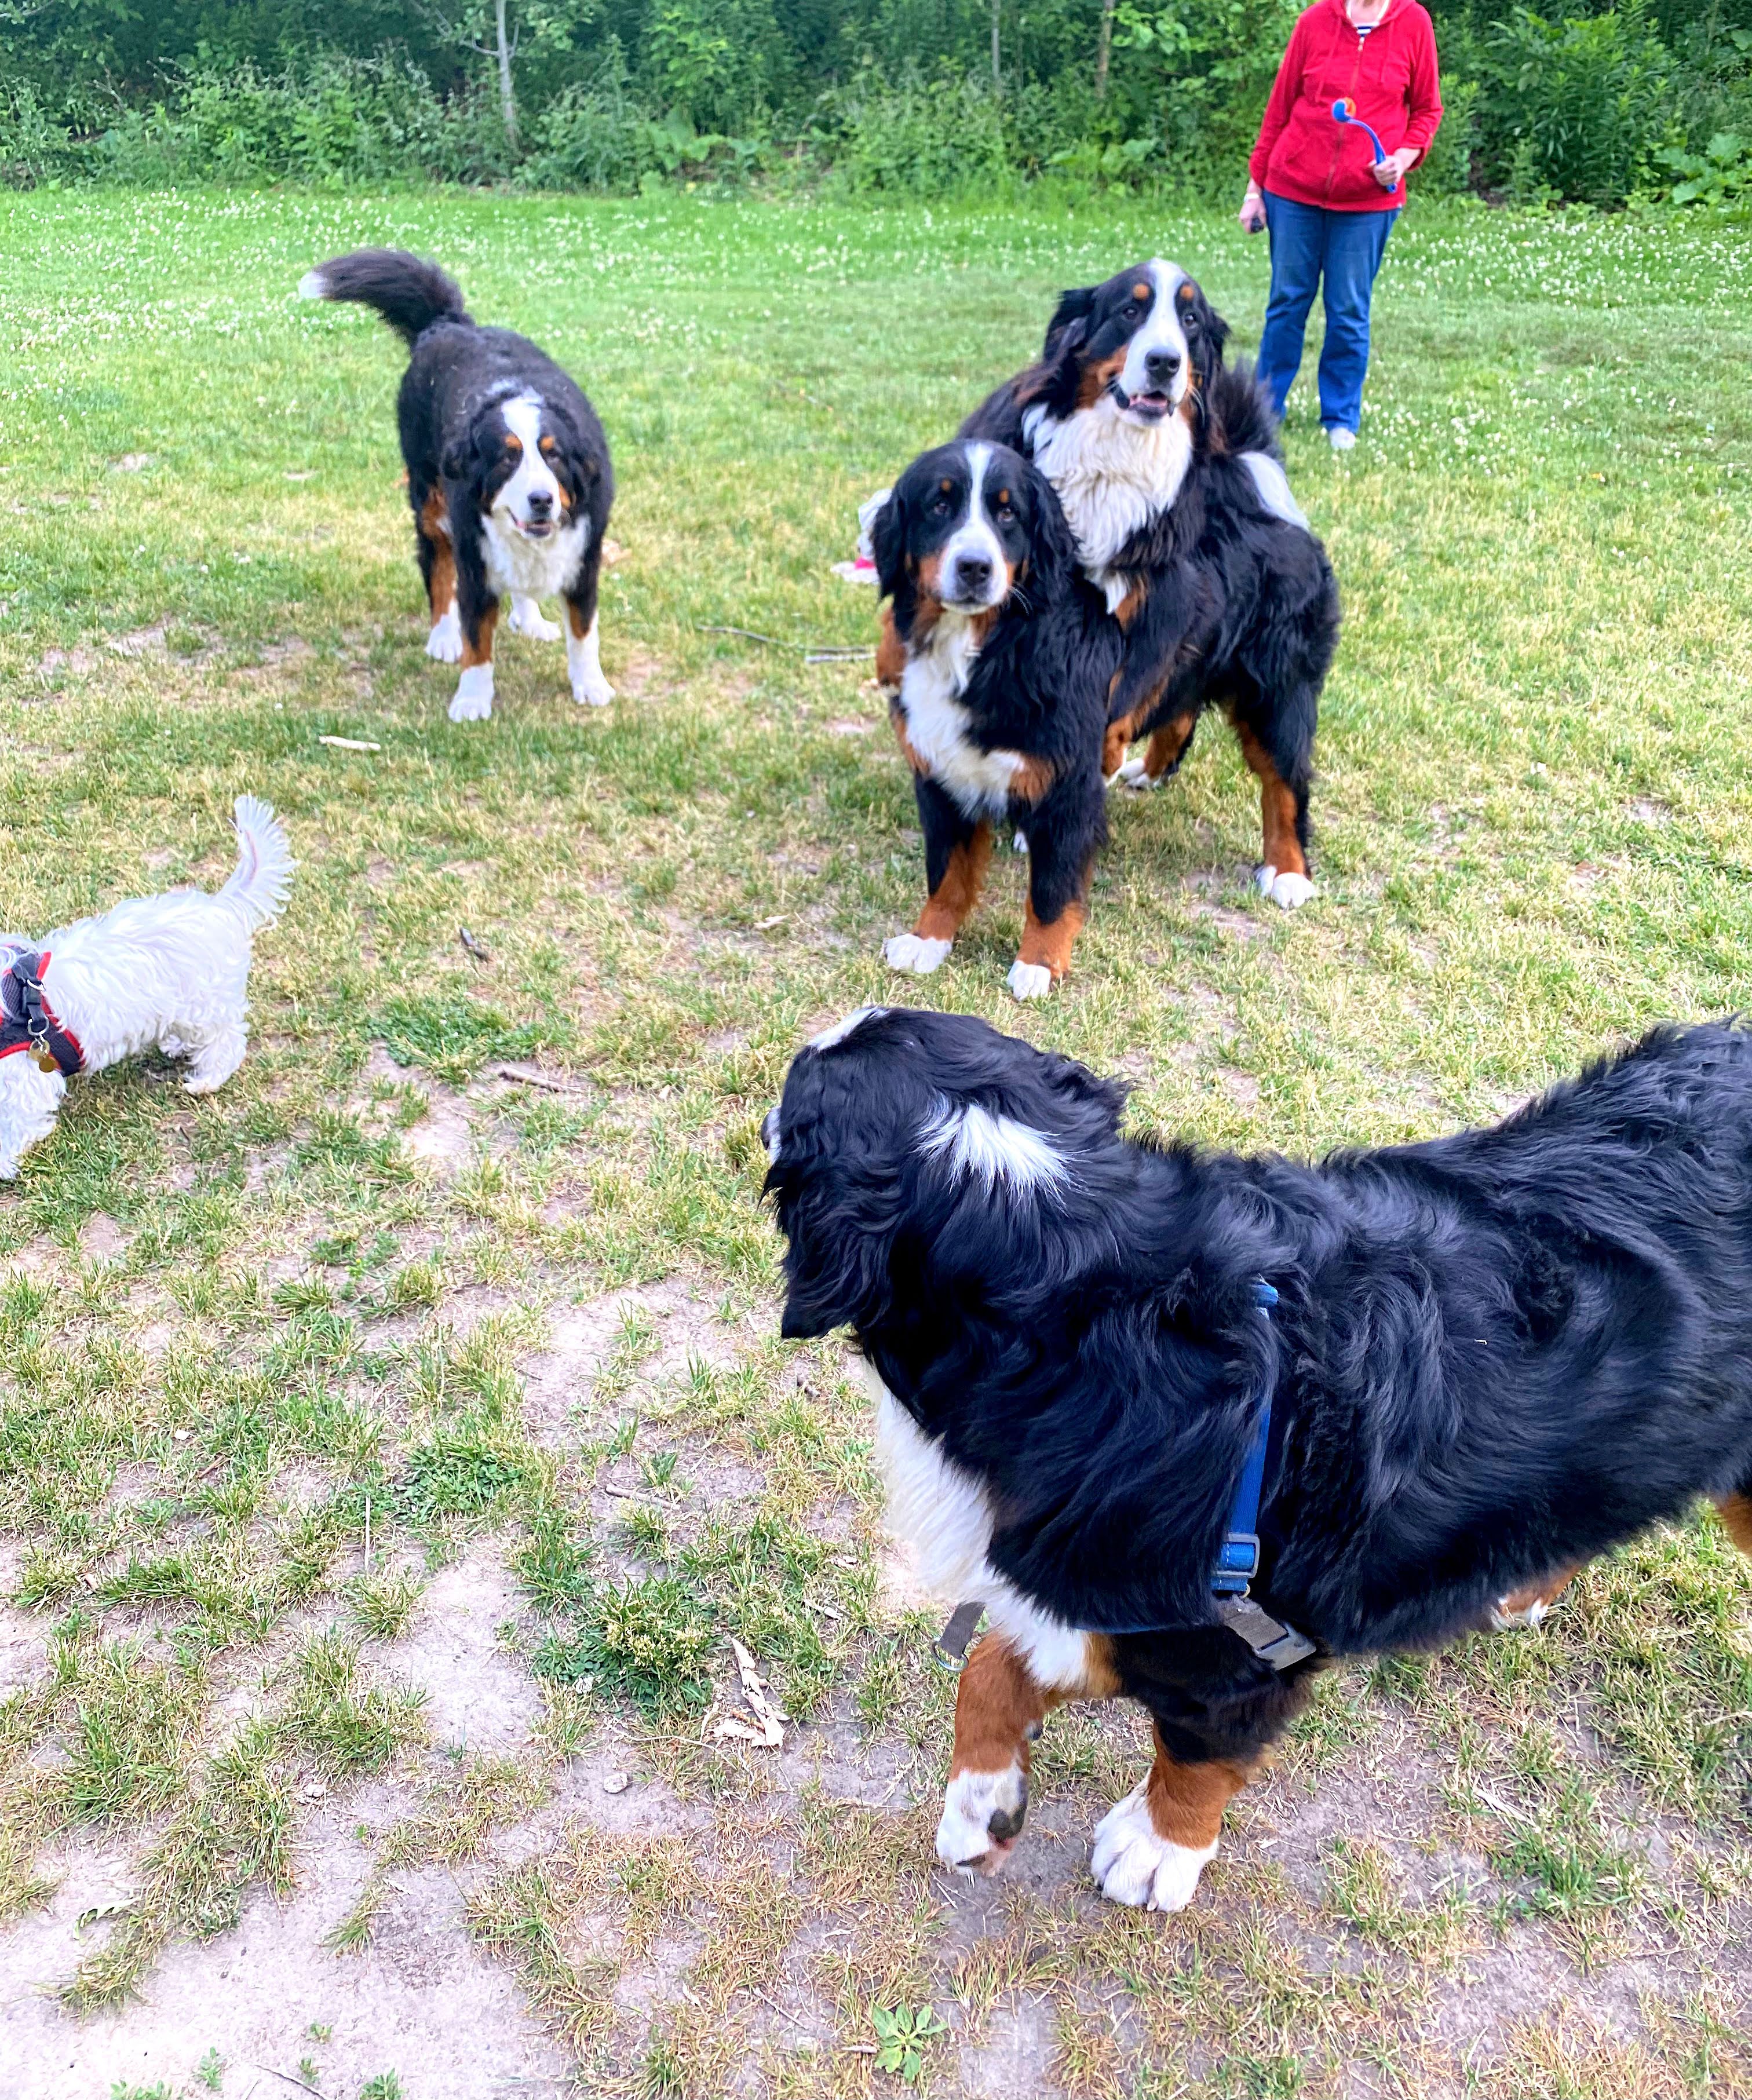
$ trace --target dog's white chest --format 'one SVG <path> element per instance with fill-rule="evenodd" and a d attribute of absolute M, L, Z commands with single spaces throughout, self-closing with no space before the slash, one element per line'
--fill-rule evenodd
<path fill-rule="evenodd" d="M 1126 421 L 1106 399 L 1060 421 L 1036 409 L 1023 422 L 1036 464 L 1052 483 L 1064 509 L 1086 574 L 1099 585 L 1118 554 L 1132 535 L 1175 502 L 1191 461 L 1192 432 L 1183 416 L 1175 413 L 1146 428 Z"/>
<path fill-rule="evenodd" d="M 591 521 L 585 516 L 545 540 L 534 540 L 490 514 L 483 521 L 482 545 L 487 580 L 496 594 L 544 599 L 562 593 L 574 580 L 589 545 Z"/>
<path fill-rule="evenodd" d="M 911 748 L 931 776 L 971 818 L 1002 816 L 1008 803 L 1022 755 L 1011 750 L 981 748 L 969 736 L 970 714 L 961 700 L 979 649 L 967 621 L 946 612 L 939 620 L 925 649 L 908 662 L 902 677 L 900 702 Z"/>
<path fill-rule="evenodd" d="M 989 1502 L 981 1483 L 946 1457 L 938 1444 L 925 1435 L 867 1361 L 861 1365 L 867 1389 L 876 1405 L 876 1458 L 887 1492 L 887 1520 L 890 1532 L 914 1548 L 917 1573 L 924 1587 L 950 1604 L 977 1599 L 985 1604 L 993 1628 L 1005 1634 L 1024 1656 L 1038 1682 L 1047 1686 L 1080 1684 L 1088 1666 L 1085 1636 L 1040 1608 L 991 1568 L 987 1557 L 993 1528 Z"/>

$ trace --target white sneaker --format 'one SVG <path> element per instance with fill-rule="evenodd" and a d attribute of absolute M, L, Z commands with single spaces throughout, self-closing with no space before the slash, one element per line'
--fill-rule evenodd
<path fill-rule="evenodd" d="M 1357 433 L 1344 426 L 1328 426 L 1326 434 L 1332 449 L 1335 452 L 1344 452 L 1354 448 L 1357 442 Z"/>

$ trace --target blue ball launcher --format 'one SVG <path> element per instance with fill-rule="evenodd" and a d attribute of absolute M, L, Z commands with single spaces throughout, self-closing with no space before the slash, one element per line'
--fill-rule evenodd
<path fill-rule="evenodd" d="M 1368 137 L 1374 148 L 1375 165 L 1379 165 L 1386 160 L 1387 155 L 1378 135 L 1373 128 L 1357 117 L 1354 103 L 1345 97 L 1334 101 L 1331 112 L 1335 121 L 1340 125 L 1356 124 Z"/>

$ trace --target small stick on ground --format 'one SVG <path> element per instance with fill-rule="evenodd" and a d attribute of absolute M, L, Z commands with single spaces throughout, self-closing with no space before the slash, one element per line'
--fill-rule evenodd
<path fill-rule="evenodd" d="M 273 2067 L 254 2064 L 253 2067 L 279 2079 L 315 2096 L 315 2100 L 324 2100 L 319 2089 L 293 2075 L 284 2072 Z"/>

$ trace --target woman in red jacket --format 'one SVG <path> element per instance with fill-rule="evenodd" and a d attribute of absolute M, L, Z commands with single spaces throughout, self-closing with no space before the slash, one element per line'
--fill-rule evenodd
<path fill-rule="evenodd" d="M 1326 329 L 1317 373 L 1322 421 L 1335 450 L 1354 444 L 1369 353 L 1370 293 L 1392 223 L 1405 201 L 1404 174 L 1427 152 L 1443 114 L 1432 18 L 1418 0 L 1318 0 L 1299 17 L 1279 68 L 1254 151 L 1239 222 L 1249 233 L 1269 227 L 1272 283 L 1257 366 L 1280 416 L 1301 360 L 1307 316 L 1323 279 Z M 1339 124 L 1332 108 L 1343 98 L 1360 122 Z M 1366 126 L 1378 134 L 1385 157 L 1378 161 Z"/>

